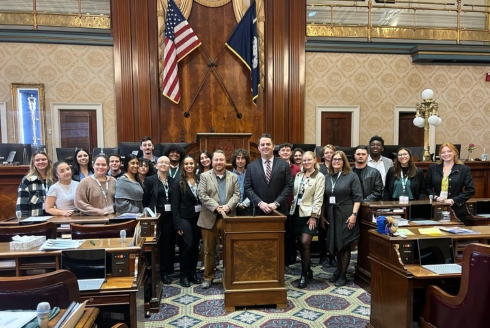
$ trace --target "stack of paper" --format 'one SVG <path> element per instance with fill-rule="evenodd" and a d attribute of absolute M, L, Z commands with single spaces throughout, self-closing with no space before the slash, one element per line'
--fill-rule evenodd
<path fill-rule="evenodd" d="M 56 250 L 71 249 L 75 249 L 77 248 L 85 242 L 85 240 L 81 240 L 61 239 L 49 239 L 38 249 L 43 250 Z"/>

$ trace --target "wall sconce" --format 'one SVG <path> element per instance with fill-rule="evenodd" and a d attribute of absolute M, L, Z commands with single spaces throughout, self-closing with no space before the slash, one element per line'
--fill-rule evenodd
<path fill-rule="evenodd" d="M 429 140 L 429 124 L 434 126 L 438 126 L 442 123 L 442 119 L 439 117 L 438 110 L 438 104 L 434 99 L 434 94 L 433 90 L 429 89 L 425 89 L 422 93 L 422 97 L 423 101 L 416 103 L 416 116 L 413 121 L 414 125 L 421 128 L 424 128 L 424 149 L 422 157 L 422 161 L 430 161 Z"/>

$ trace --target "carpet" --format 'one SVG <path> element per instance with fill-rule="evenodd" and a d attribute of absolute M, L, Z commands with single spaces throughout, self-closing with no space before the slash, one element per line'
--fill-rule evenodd
<path fill-rule="evenodd" d="M 333 328 L 356 328 L 365 327 L 369 320 L 371 295 L 353 283 L 353 267 L 356 263 L 352 261 L 349 269 L 347 286 L 337 287 L 327 281 L 332 275 L 335 268 L 327 266 L 313 266 L 314 278 L 306 289 L 298 289 L 297 285 L 299 281 L 301 267 L 299 263 L 290 266 L 292 272 L 285 275 L 288 301 L 287 308 L 279 310 L 272 308 L 246 308 L 232 312 L 225 312 L 223 288 L 221 284 L 221 272 L 217 270 L 215 282 L 210 289 L 202 289 L 198 284 L 184 289 L 178 283 L 178 273 L 171 276 L 174 280 L 172 284 L 164 286 L 160 312 L 152 315 L 145 323 L 146 328 L 169 327 L 195 328 L 199 327 L 214 328 L 237 328 L 241 327 L 284 328 L 328 327 Z"/>

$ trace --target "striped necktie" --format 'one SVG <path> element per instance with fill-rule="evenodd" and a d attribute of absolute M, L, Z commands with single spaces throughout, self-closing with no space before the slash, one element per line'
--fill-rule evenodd
<path fill-rule="evenodd" d="M 269 183 L 271 178 L 271 161 L 269 160 L 267 161 L 266 162 L 266 182 Z"/>

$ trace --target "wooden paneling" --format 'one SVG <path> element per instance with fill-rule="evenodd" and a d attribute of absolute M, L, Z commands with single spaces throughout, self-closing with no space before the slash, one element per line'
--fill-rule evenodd
<path fill-rule="evenodd" d="M 24 175 L 26 175 L 29 169 L 28 166 L 0 166 L 0 185 L 2 186 L 0 189 L 0 222 L 9 218 L 15 217 L 15 209 L 17 197 L 17 193 L 18 187 Z"/>

